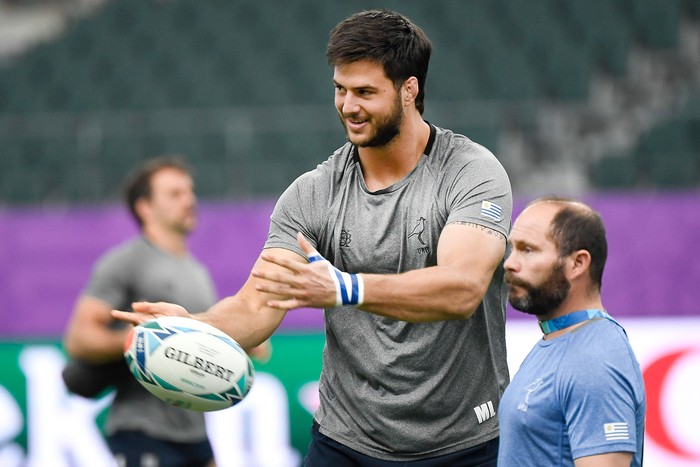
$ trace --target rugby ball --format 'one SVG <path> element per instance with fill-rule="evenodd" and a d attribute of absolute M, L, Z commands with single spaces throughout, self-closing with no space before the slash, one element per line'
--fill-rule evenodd
<path fill-rule="evenodd" d="M 254 367 L 246 352 L 229 336 L 213 326 L 191 318 L 166 316 L 159 317 L 134 327 L 126 342 L 124 355 L 130 372 L 143 387 L 163 401 L 180 408 L 203 412 L 225 409 L 239 403 L 249 392 L 254 380 Z"/>

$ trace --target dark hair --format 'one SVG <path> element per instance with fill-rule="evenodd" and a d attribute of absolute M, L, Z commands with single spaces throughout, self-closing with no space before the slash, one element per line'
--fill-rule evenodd
<path fill-rule="evenodd" d="M 163 156 L 150 159 L 135 168 L 128 177 L 124 186 L 124 194 L 125 200 L 132 215 L 140 227 L 144 225 L 136 210 L 136 204 L 139 199 L 144 198 L 149 199 L 152 194 L 152 179 L 155 174 L 161 170 L 167 168 L 173 168 L 181 171 L 189 175 L 193 173 L 183 156 L 174 155 L 176 156 Z"/>
<path fill-rule="evenodd" d="M 424 92 L 432 46 L 431 42 L 422 30 L 401 14 L 383 9 L 359 12 L 340 22 L 331 32 L 326 54 L 329 65 L 335 66 L 363 60 L 372 60 L 382 65 L 385 73 L 397 89 L 408 77 L 415 76 L 418 81 L 419 91 L 415 101 L 417 110 L 422 114 L 424 110 Z"/>
<path fill-rule="evenodd" d="M 591 257 L 591 262 L 589 272 L 592 282 L 600 290 L 602 286 L 602 277 L 607 258 L 608 248 L 606 236 L 606 230 L 600 214 L 584 203 L 572 198 L 549 196 L 537 200 L 536 202 L 551 202 L 563 206 L 555 215 L 550 226 L 550 234 L 562 258 L 578 250 L 587 250 Z"/>

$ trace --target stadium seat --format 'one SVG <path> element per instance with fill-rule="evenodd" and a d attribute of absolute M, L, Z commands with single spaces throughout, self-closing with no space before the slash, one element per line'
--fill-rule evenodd
<path fill-rule="evenodd" d="M 593 185 L 599 189 L 608 190 L 612 190 L 629 189 L 635 187 L 639 179 L 639 168 L 635 159 L 630 156 L 624 156 L 616 155 L 604 157 L 598 161 L 592 166 L 590 175 Z"/>
<path fill-rule="evenodd" d="M 683 152 L 674 153 L 670 152 L 664 154 L 658 153 L 652 154 L 649 159 L 649 172 L 654 186 L 663 189 L 681 189 L 697 187 L 700 180 L 700 165 L 697 153 Z"/>
<path fill-rule="evenodd" d="M 657 187 L 665 189 L 677 187 L 682 188 L 696 186 L 700 180 L 700 165 L 699 148 L 695 146 L 694 139 L 695 138 L 693 124 L 688 122 L 671 120 L 655 127 L 643 137 L 635 154 L 636 159 L 649 175 L 652 184 Z"/>
<path fill-rule="evenodd" d="M 636 0 L 629 3 L 632 20 L 634 24 L 637 35 L 643 44 L 650 47 L 663 48 L 669 48 L 677 45 L 678 41 L 678 35 L 681 13 L 681 0 L 664 0 L 662 3 L 655 0 Z"/>
<path fill-rule="evenodd" d="M 682 3 L 682 11 L 691 17 L 696 19 L 700 18 L 700 0 L 684 0 Z"/>
<path fill-rule="evenodd" d="M 595 3 L 595 7 L 590 3 L 577 0 L 562 0 L 562 18 L 583 40 L 583 46 L 588 48 L 592 56 L 593 63 L 597 69 L 616 76 L 621 76 L 627 69 L 628 56 L 632 43 L 631 23 L 627 15 L 621 12 L 618 3 L 610 0 L 602 0 Z"/>

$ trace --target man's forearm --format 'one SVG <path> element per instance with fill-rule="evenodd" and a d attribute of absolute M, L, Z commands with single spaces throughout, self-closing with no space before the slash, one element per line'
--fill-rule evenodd
<path fill-rule="evenodd" d="M 271 336 L 280 324 L 286 313 L 285 311 L 268 307 L 258 301 L 253 302 L 244 300 L 241 296 L 231 296 L 223 299 L 213 306 L 205 313 L 192 315 L 197 319 L 201 320 L 218 328 L 230 336 L 246 351 L 264 342 Z"/>
<path fill-rule="evenodd" d="M 490 281 L 490 277 L 476 277 L 463 269 L 446 266 L 437 266 L 394 275 L 362 274 L 365 288 L 364 302 L 359 308 L 365 311 L 392 318 L 412 322 L 424 322 L 455 319 L 467 319 L 471 317 L 482 300 Z"/>

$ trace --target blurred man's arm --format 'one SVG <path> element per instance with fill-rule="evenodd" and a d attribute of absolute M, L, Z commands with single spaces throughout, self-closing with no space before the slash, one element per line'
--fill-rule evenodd
<path fill-rule="evenodd" d="M 88 296 L 81 296 L 77 302 L 63 339 L 64 348 L 71 357 L 85 360 L 95 363 L 99 363 L 117 359 L 123 355 L 124 342 L 130 330 L 130 326 L 114 326 L 114 320 L 111 315 L 111 306 L 102 300 Z"/>

